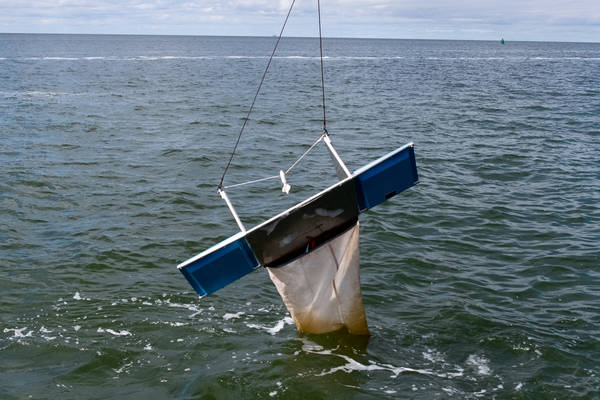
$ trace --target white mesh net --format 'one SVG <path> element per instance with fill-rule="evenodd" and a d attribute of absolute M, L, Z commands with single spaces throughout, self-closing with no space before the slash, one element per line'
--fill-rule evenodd
<path fill-rule="evenodd" d="M 283 266 L 275 268 L 268 268 L 269 275 L 275 285 L 299 330 L 308 333 L 323 333 L 335 331 L 345 327 L 350 333 L 360 335 L 369 335 L 360 287 L 359 264 L 359 222 L 355 226 L 311 252 Z"/>

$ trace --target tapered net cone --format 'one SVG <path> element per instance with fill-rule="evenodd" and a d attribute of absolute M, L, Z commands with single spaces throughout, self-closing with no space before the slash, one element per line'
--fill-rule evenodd
<path fill-rule="evenodd" d="M 275 268 L 267 268 L 270 276 L 299 330 L 304 332 L 317 334 L 335 331 L 345 327 L 350 333 L 360 335 L 369 335 L 365 312 L 360 287 L 359 264 L 359 223 L 358 222 L 352 228 L 307 254 L 283 266 Z"/>

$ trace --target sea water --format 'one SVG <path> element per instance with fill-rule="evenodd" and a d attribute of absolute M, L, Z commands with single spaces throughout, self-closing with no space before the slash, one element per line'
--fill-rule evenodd
<path fill-rule="evenodd" d="M 236 232 L 237 226 L 215 190 L 270 55 L 275 38 L 58 35 L 1 34 L 0 43 L 0 397 L 4 399 L 39 398 L 81 399 L 134 398 L 154 399 L 231 398 L 343 399 L 398 398 L 597 398 L 600 381 L 600 44 L 511 42 L 324 39 L 327 129 L 338 152 L 352 171 L 411 140 L 415 145 L 421 183 L 361 216 L 361 289 L 372 335 L 368 341 L 348 334 L 308 335 L 298 333 L 265 270 L 260 270 L 200 301 L 174 266 Z M 323 120 L 317 38 L 283 38 L 225 181 L 227 185 L 274 175 L 291 165 L 321 134 Z M 319 145 L 286 176 L 293 189 L 287 197 L 277 180 L 227 190 L 246 226 L 252 226 L 336 181 L 327 152 Z"/>

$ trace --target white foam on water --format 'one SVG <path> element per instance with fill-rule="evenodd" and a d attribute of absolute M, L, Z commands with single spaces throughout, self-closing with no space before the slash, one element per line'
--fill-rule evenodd
<path fill-rule="evenodd" d="M 127 369 L 133 365 L 133 362 L 131 362 L 124 364 L 124 365 L 117 369 L 113 369 L 115 373 L 120 374 L 123 372 L 127 372 Z"/>
<path fill-rule="evenodd" d="M 275 57 L 273 58 L 286 59 L 317 59 L 316 57 L 302 56 L 282 56 L 280 57 Z"/>
<path fill-rule="evenodd" d="M 317 376 L 322 376 L 332 374 L 339 371 L 350 373 L 354 371 L 391 371 L 393 379 L 403 372 L 418 372 L 418 370 L 414 370 L 409 368 L 397 367 L 385 364 L 380 365 L 372 362 L 368 365 L 362 364 L 355 360 L 345 355 L 335 354 L 328 352 L 323 354 L 333 355 L 345 360 L 347 363 L 337 367 L 334 367 L 329 370 L 316 375 Z"/>
<path fill-rule="evenodd" d="M 21 328 L 4 328 L 3 331 L 5 333 L 13 332 L 13 336 L 9 338 L 14 339 L 19 339 L 27 337 L 31 337 L 33 334 L 33 330 L 28 331 L 30 332 L 24 333 L 24 331 L 28 329 L 26 328 L 28 327 L 25 327 Z"/>
<path fill-rule="evenodd" d="M 171 303 L 170 299 L 163 300 L 159 299 L 155 299 L 153 304 L 147 304 L 150 305 L 161 305 L 165 304 L 170 307 L 179 308 L 183 308 L 193 312 L 187 318 L 193 318 L 204 311 L 201 309 L 195 304 L 193 304 Z M 141 304 L 146 304 L 145 302 Z M 165 294 L 162 295 L 165 297 Z"/>
<path fill-rule="evenodd" d="M 437 372 L 425 369 L 418 369 L 407 367 L 398 367 L 388 364 L 384 364 L 369 360 L 369 364 L 363 364 L 348 356 L 334 353 L 330 350 L 316 350 L 321 347 L 317 345 L 316 346 L 306 342 L 303 346 L 303 351 L 314 354 L 333 356 L 343 359 L 346 363 L 340 366 L 334 367 L 315 376 L 323 376 L 335 373 L 339 371 L 347 373 L 351 373 L 355 371 L 387 371 L 392 373 L 391 378 L 397 378 L 400 374 L 408 372 L 445 378 L 455 378 L 463 375 L 463 369 L 457 366 L 457 372 Z"/>
<path fill-rule="evenodd" d="M 453 395 L 458 393 L 460 392 L 456 389 L 452 387 L 448 387 L 448 388 L 445 387 L 441 389 L 450 396 L 454 396 Z"/>
<path fill-rule="evenodd" d="M 256 324 L 246 324 L 247 327 L 257 329 L 261 329 L 266 330 L 269 334 L 274 335 L 275 335 L 282 330 L 285 326 L 286 325 L 292 325 L 294 324 L 293 320 L 289 317 L 286 316 L 286 317 L 279 321 L 272 327 Z"/>
<path fill-rule="evenodd" d="M 56 339 L 58 337 L 56 336 L 50 336 L 45 334 L 52 333 L 53 331 L 42 326 L 38 331 L 41 333 L 41 338 L 47 341 L 51 341 Z"/>
<path fill-rule="evenodd" d="M 82 300 L 82 298 L 79 292 L 78 291 L 76 292 L 75 293 L 73 297 L 73 299 L 78 300 Z"/>
<path fill-rule="evenodd" d="M 241 311 L 240 312 L 234 313 L 227 313 L 223 315 L 223 319 L 226 320 L 235 319 L 239 318 L 246 313 Z"/>
<path fill-rule="evenodd" d="M 129 331 L 125 330 L 118 331 L 118 332 L 109 328 L 105 329 L 104 329 L 100 327 L 97 330 L 98 333 L 109 333 L 115 336 L 127 336 L 132 335 Z"/>
<path fill-rule="evenodd" d="M 324 56 L 323 59 L 333 61 L 342 61 L 365 60 L 369 61 L 392 60 L 398 60 L 405 59 L 405 57 L 399 56 Z M 194 59 L 229 59 L 233 60 L 244 59 L 266 59 L 270 57 L 266 56 L 252 56 L 231 55 L 227 56 L 199 57 L 175 57 L 173 58 Z M 284 60 L 306 60 L 313 61 L 321 59 L 317 56 L 289 55 L 287 56 L 274 56 L 273 59 Z M 441 59 L 439 58 L 429 58 L 432 59 Z"/>
<path fill-rule="evenodd" d="M 54 92 L 34 91 L 26 91 L 22 93 L 24 96 L 33 97 L 54 97 L 64 95 L 68 95 L 71 93 Z M 57 301 L 61 301 L 64 299 L 60 299 Z"/>
<path fill-rule="evenodd" d="M 445 362 L 444 356 L 440 353 L 432 349 L 428 349 L 424 352 L 422 352 L 423 358 L 428 361 L 436 363 L 440 363 Z"/>
<path fill-rule="evenodd" d="M 324 350 L 324 348 L 318 344 L 307 341 L 303 341 L 303 343 L 302 350 L 309 353 L 314 353 L 321 354 L 321 352 L 324 354 L 330 354 L 330 350 Z"/>
<path fill-rule="evenodd" d="M 132 335 L 129 331 L 125 330 L 115 331 L 111 329 L 106 329 L 106 332 L 116 336 L 127 336 Z"/>
<path fill-rule="evenodd" d="M 513 345 L 512 348 L 513 350 L 517 350 L 530 351 L 531 349 L 530 347 L 525 344 L 516 344 L 518 345 Z"/>
<path fill-rule="evenodd" d="M 561 61 L 565 60 L 574 61 L 596 61 L 600 60 L 600 58 L 594 57 L 543 57 L 539 56 L 537 57 L 531 57 L 527 59 L 529 60 L 542 61 Z"/>
<path fill-rule="evenodd" d="M 202 312 L 202 310 L 198 308 L 198 306 L 194 304 L 171 303 L 170 300 L 163 301 L 165 302 L 163 303 L 167 303 L 169 307 L 182 308 L 187 309 L 195 313 L 192 315 L 196 315 L 201 312 Z M 159 299 L 158 304 L 162 303 Z"/>
<path fill-rule="evenodd" d="M 280 381 L 278 381 L 277 380 L 276 385 L 278 389 L 276 390 L 271 391 L 269 394 L 270 397 L 274 397 L 278 394 L 280 389 L 284 389 L 283 390 L 285 393 L 285 389 Z"/>
<path fill-rule="evenodd" d="M 150 61 L 171 60 L 199 60 L 212 59 L 215 57 L 207 56 L 172 56 L 166 55 L 164 56 L 136 56 L 120 58 L 113 59 L 119 61 Z"/>
<path fill-rule="evenodd" d="M 478 355 L 473 354 L 468 357 L 468 358 L 466 362 L 470 365 L 477 368 L 477 373 L 481 375 L 490 375 L 491 371 L 489 365 L 489 360 L 482 356 L 478 356 Z"/>

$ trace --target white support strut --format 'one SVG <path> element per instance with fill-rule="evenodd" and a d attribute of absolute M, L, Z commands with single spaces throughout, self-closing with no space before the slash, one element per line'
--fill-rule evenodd
<path fill-rule="evenodd" d="M 352 175 L 344 163 L 341 159 L 337 152 L 332 145 L 331 141 L 328 135 L 326 133 L 323 138 L 323 139 L 327 146 L 331 154 L 340 167 L 346 175 L 347 177 L 351 177 Z"/>
<path fill-rule="evenodd" d="M 232 214 L 242 233 L 246 233 L 246 230 L 239 217 L 228 197 L 224 190 L 218 188 L 218 192 L 220 195 L 225 201 Z"/>

